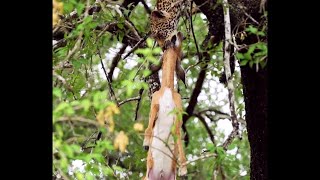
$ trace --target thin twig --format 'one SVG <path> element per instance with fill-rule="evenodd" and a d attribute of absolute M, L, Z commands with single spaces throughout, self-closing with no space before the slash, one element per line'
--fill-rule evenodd
<path fill-rule="evenodd" d="M 98 49 L 98 53 L 100 60 L 100 62 L 102 66 L 103 70 L 108 82 L 110 97 L 110 99 L 113 99 L 116 103 L 118 107 L 119 105 L 119 104 L 116 97 L 112 87 L 111 82 L 108 76 L 105 68 L 103 63 L 99 47 Z"/>
<path fill-rule="evenodd" d="M 129 28 L 134 34 L 138 39 L 140 42 L 141 38 L 139 34 L 131 23 L 127 20 L 125 20 L 125 25 L 129 27 Z"/>
<path fill-rule="evenodd" d="M 174 152 L 170 147 L 166 141 L 159 137 L 154 135 L 152 135 L 152 138 L 155 138 L 161 141 L 161 142 L 165 144 L 165 147 L 169 150 L 173 157 L 174 156 L 175 156 Z M 154 147 L 150 145 L 149 151 L 152 149 L 150 148 L 155 149 L 161 152 L 165 155 L 172 159 L 172 160 L 176 162 L 176 164 L 180 164 L 177 162 L 177 158 L 174 158 L 169 155 L 171 154 L 168 154 L 162 150 Z M 172 134 L 168 135 L 170 136 Z M 144 135 L 143 133 L 142 135 Z M 169 136 L 168 139 L 169 140 Z"/>
<path fill-rule="evenodd" d="M 205 112 L 212 111 L 217 114 L 220 114 L 228 116 L 230 115 L 219 110 L 212 108 L 207 108 L 209 109 L 204 109 L 204 110 L 197 112 L 200 114 L 207 113 Z"/>
<path fill-rule="evenodd" d="M 190 9 L 191 8 L 189 17 L 191 25 L 191 29 L 194 40 L 196 47 L 199 60 L 200 62 L 202 58 L 200 53 L 196 39 L 194 32 L 192 20 L 192 12 L 193 4 L 193 0 L 191 0 L 191 4 L 190 7 L 191 5 Z"/>
<path fill-rule="evenodd" d="M 62 117 L 56 120 L 56 122 L 71 121 L 77 121 L 86 123 L 94 125 L 98 127 L 99 125 L 97 121 L 85 118 L 80 116 L 75 116 L 77 117 Z"/>
<path fill-rule="evenodd" d="M 223 0 L 223 4 L 224 8 L 223 7 L 224 15 L 225 34 L 224 49 L 224 65 L 225 73 L 227 81 L 227 85 L 229 102 L 230 107 L 231 117 L 233 129 L 226 141 L 223 143 L 223 147 L 226 151 L 227 147 L 238 133 L 239 126 L 236 115 L 235 110 L 234 104 L 235 100 L 234 93 L 234 87 L 232 82 L 231 79 L 230 58 L 230 54 L 231 46 L 230 44 L 231 40 L 231 31 L 230 18 L 228 1 L 227 0 Z"/>
<path fill-rule="evenodd" d="M 187 68 L 185 71 L 186 73 L 192 68 L 202 63 L 202 61 L 198 61 L 197 63 L 189 66 Z"/>
<path fill-rule="evenodd" d="M 118 22 L 119 21 L 114 21 L 116 22 L 112 22 L 106 25 L 105 26 L 103 29 L 98 35 L 95 42 L 97 42 L 98 39 L 112 26 L 116 25 Z"/>
<path fill-rule="evenodd" d="M 59 80 L 63 83 L 62 84 L 66 87 L 66 89 L 72 93 L 75 100 L 77 100 L 77 99 L 74 92 L 72 87 L 66 82 L 65 78 L 64 78 L 58 74 L 53 70 L 53 76 L 54 76 Z"/>
<path fill-rule="evenodd" d="M 120 49 L 119 51 L 113 59 L 111 65 L 110 69 L 108 73 L 108 76 L 111 82 L 113 81 L 113 73 L 119 62 L 121 58 L 121 57 L 128 45 L 129 44 L 123 44 L 123 45 Z"/>
<path fill-rule="evenodd" d="M 138 40 L 138 43 L 126 54 L 123 58 L 123 60 L 127 58 L 130 54 L 136 50 L 139 46 L 141 44 L 149 37 L 150 31 L 142 40 L 141 38 L 139 42 Z"/>
<path fill-rule="evenodd" d="M 81 145 L 81 146 L 82 151 L 90 139 L 94 139 L 92 137 L 97 133 L 95 132 L 91 134 L 90 137 L 85 140 Z"/>
<path fill-rule="evenodd" d="M 148 6 L 144 0 L 140 0 L 140 1 L 144 7 L 147 13 L 150 14 L 151 14 L 151 10 Z"/>
<path fill-rule="evenodd" d="M 119 104 L 119 107 L 124 104 L 128 102 L 139 100 L 140 100 L 141 97 L 139 96 L 131 98 L 121 101 Z"/>
<path fill-rule="evenodd" d="M 208 125 L 205 120 L 200 114 L 195 114 L 194 112 L 193 116 L 197 117 L 203 124 L 205 127 L 207 131 L 211 141 L 212 141 L 213 144 L 215 144 L 214 140 L 214 136 Z"/>
<path fill-rule="evenodd" d="M 211 154 L 207 153 L 209 154 L 202 155 L 198 157 L 193 160 L 187 161 L 186 164 L 187 165 L 193 162 L 203 159 L 211 157 L 215 157 L 218 155 L 215 153 L 209 153 Z"/>
<path fill-rule="evenodd" d="M 258 25 L 260 24 L 250 15 L 246 12 L 244 10 L 244 14 L 249 18 L 255 23 Z"/>
<path fill-rule="evenodd" d="M 135 121 L 137 121 L 138 115 L 138 113 L 139 109 L 142 96 L 144 90 L 142 87 L 139 91 L 139 97 L 136 108 L 135 113 Z"/>
<path fill-rule="evenodd" d="M 141 38 L 139 34 L 135 28 L 131 23 L 129 20 L 130 19 L 127 19 L 123 22 L 125 22 L 125 24 L 133 33 L 138 39 L 139 40 L 141 40 Z M 120 17 L 124 16 L 118 6 L 113 6 L 108 4 L 105 6 L 115 10 L 120 16 Z"/>

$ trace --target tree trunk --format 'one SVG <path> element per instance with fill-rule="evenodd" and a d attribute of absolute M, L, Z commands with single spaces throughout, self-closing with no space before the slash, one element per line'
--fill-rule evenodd
<path fill-rule="evenodd" d="M 267 154 L 268 138 L 267 114 L 268 94 L 268 75 L 267 68 L 261 69 L 256 73 L 255 68 L 251 68 L 247 65 L 241 67 L 241 73 L 243 86 L 243 90 L 245 102 L 246 117 L 248 136 L 249 141 L 251 150 L 251 158 L 250 167 L 251 171 L 250 176 L 252 180 L 264 180 L 268 179 Z"/>

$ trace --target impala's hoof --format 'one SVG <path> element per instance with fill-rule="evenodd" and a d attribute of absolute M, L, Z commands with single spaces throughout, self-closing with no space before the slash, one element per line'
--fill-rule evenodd
<path fill-rule="evenodd" d="M 144 146 L 144 148 L 147 152 L 149 150 L 149 146 Z"/>
<path fill-rule="evenodd" d="M 181 179 L 183 180 L 187 180 L 188 179 L 187 175 L 183 175 L 185 176 L 181 176 Z"/>
<path fill-rule="evenodd" d="M 186 166 L 182 166 L 184 167 L 179 168 L 178 175 L 181 177 L 187 177 L 187 170 Z"/>

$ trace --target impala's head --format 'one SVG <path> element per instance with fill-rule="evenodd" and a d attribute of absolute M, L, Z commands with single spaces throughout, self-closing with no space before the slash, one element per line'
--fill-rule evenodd
<path fill-rule="evenodd" d="M 182 46 L 182 42 L 185 38 L 181 32 L 179 32 L 175 31 L 171 36 L 170 38 L 169 38 L 165 41 L 163 49 L 165 50 L 171 47 L 175 48 L 178 51 L 176 52 L 181 51 Z"/>

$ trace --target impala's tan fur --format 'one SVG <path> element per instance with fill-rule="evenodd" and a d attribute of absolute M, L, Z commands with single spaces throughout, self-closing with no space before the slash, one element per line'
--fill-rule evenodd
<path fill-rule="evenodd" d="M 181 45 L 183 37 L 179 31 L 175 37 L 174 42 L 164 51 L 162 63 L 162 77 L 161 88 L 153 94 L 152 98 L 151 107 L 148 126 L 145 132 L 144 142 L 143 145 L 149 148 L 147 160 L 147 173 L 145 179 L 148 180 L 156 180 L 161 178 L 164 180 L 172 180 L 176 179 L 176 170 L 177 162 L 179 162 L 179 175 L 182 176 L 187 174 L 186 161 L 182 143 L 180 129 L 181 131 L 182 119 L 178 121 L 176 114 L 169 114 L 172 110 L 176 109 L 180 112 L 182 112 L 182 103 L 180 94 L 174 90 L 174 75 L 177 61 L 181 58 Z M 174 126 L 174 131 L 171 133 L 171 127 Z M 175 142 L 173 136 L 177 138 Z"/>

